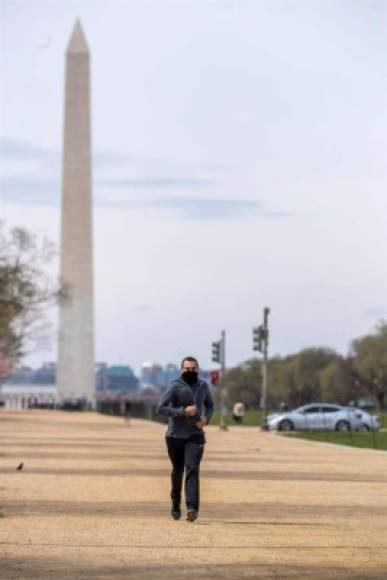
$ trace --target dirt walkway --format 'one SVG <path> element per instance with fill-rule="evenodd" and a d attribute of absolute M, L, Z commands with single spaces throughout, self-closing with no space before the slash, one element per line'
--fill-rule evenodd
<path fill-rule="evenodd" d="M 251 428 L 232 428 L 227 434 L 210 427 L 202 471 L 202 506 L 200 519 L 194 525 L 183 520 L 176 522 L 169 518 L 169 466 L 164 447 L 162 425 L 135 420 L 129 429 L 121 419 L 91 414 L 77 414 L 42 411 L 15 412 L 0 410 L 0 504 L 6 509 L 6 516 L 0 519 L 0 578 L 76 579 L 80 578 L 145 579 L 215 578 L 224 579 L 255 578 L 380 578 L 387 579 L 387 453 L 286 439 Z M 25 466 L 20 472 L 15 469 L 21 461 Z"/>

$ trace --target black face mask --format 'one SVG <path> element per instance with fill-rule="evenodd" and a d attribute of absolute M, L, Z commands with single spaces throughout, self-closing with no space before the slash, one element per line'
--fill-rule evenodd
<path fill-rule="evenodd" d="M 182 376 L 182 379 L 189 385 L 195 385 L 198 379 L 198 372 L 196 371 L 184 371 L 181 376 Z"/>

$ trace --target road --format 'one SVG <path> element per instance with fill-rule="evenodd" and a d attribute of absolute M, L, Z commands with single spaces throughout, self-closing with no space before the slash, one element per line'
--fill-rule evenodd
<path fill-rule="evenodd" d="M 6 515 L 0 519 L 0 578 L 73 579 L 156 579 L 217 578 L 221 579 L 270 578 L 324 579 L 329 578 L 387 578 L 387 454 L 381 451 L 358 449 L 286 438 L 252 428 L 234 427 L 221 433 L 216 427 L 208 428 L 205 456 L 202 466 L 202 508 L 198 522 L 174 521 L 169 517 L 169 465 L 164 446 L 164 425 L 137 420 L 128 427 L 121 418 L 103 416 L 92 413 L 70 413 L 47 411 L 0 411 L 0 503 Z M 22 461 L 23 470 L 15 470 Z"/>

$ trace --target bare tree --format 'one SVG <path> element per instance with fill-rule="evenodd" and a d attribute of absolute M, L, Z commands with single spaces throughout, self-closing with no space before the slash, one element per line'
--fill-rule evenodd
<path fill-rule="evenodd" d="M 48 307 L 65 298 L 65 291 L 53 282 L 45 270 L 45 266 L 57 255 L 53 243 L 46 239 L 39 239 L 36 235 L 21 227 L 16 227 L 8 231 L 5 227 L 4 222 L 0 222 L 0 358 L 3 377 L 7 372 L 11 361 L 16 362 L 29 351 L 33 350 L 40 341 L 47 337 L 47 323 L 46 312 Z"/>

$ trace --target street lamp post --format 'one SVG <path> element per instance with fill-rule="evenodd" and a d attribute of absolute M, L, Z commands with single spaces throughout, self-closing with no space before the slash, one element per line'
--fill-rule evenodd
<path fill-rule="evenodd" d="M 262 389 L 260 405 L 263 415 L 262 429 L 266 430 L 268 429 L 267 420 L 267 393 L 268 373 L 267 369 L 268 363 L 268 350 L 269 336 L 268 319 L 270 311 L 269 307 L 265 307 L 263 313 L 263 324 L 253 329 L 253 350 L 259 351 L 263 354 L 262 369 Z"/>
<path fill-rule="evenodd" d="M 221 331 L 221 362 L 220 360 L 221 367 L 221 373 L 220 386 L 221 390 L 220 403 L 221 408 L 220 421 L 220 430 L 229 430 L 226 423 L 225 412 L 225 402 L 226 398 L 225 385 L 226 363 L 226 347 L 225 349 L 226 341 L 226 335 L 225 331 Z"/>
<path fill-rule="evenodd" d="M 225 385 L 226 363 L 226 332 L 222 330 L 221 334 L 221 338 L 219 341 L 212 343 L 212 361 L 219 363 L 220 367 L 219 394 L 218 398 L 219 402 L 220 410 L 220 429 L 225 431 L 229 429 L 226 423 L 225 412 L 225 402 L 226 398 Z"/>

